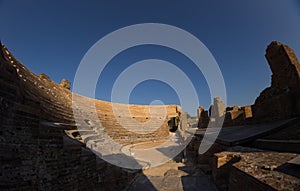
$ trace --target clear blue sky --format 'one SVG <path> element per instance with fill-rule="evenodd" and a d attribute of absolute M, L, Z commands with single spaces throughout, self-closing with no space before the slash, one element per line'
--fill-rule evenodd
<path fill-rule="evenodd" d="M 176 26 L 193 34 L 207 46 L 217 61 L 224 77 L 227 91 L 227 105 L 242 105 L 253 104 L 255 99 L 264 88 L 270 85 L 271 72 L 264 56 L 266 47 L 271 41 L 276 40 L 290 45 L 298 57 L 300 56 L 300 2 L 296 0 L 262 0 L 244 1 L 236 0 L 218 1 L 214 0 L 206 1 L 118 1 L 111 0 L 99 1 L 47 0 L 42 1 L 34 0 L 0 0 L 0 38 L 23 64 L 35 73 L 47 73 L 54 81 L 59 82 L 64 77 L 72 82 L 77 68 L 86 51 L 96 42 L 105 35 L 119 28 L 138 23 L 163 23 Z M 114 81 L 121 72 L 132 63 L 145 59 L 153 58 L 166 60 L 178 66 L 191 78 L 198 92 L 200 105 L 208 108 L 210 104 L 210 96 L 206 82 L 202 75 L 195 67 L 191 61 L 181 54 L 170 49 L 157 46 L 142 46 L 127 50 L 114 58 L 110 63 L 99 80 L 96 95 L 98 99 L 110 100 L 111 89 Z M 178 103 L 178 98 L 172 88 L 167 85 L 157 81 L 147 81 L 138 85 L 131 94 L 131 103 L 148 104 L 153 100 L 158 99 L 162 100 L 167 104 Z M 186 109 L 194 115 L 197 107 Z"/>

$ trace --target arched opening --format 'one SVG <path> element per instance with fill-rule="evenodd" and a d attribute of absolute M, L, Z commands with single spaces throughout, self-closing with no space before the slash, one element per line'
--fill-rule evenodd
<path fill-rule="evenodd" d="M 176 130 L 177 130 L 180 123 L 180 113 L 179 111 L 178 116 L 174 117 L 171 117 L 168 122 L 169 131 L 172 132 L 176 132 Z"/>

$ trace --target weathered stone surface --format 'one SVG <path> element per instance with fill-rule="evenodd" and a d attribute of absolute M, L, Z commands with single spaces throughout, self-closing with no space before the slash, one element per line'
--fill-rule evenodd
<path fill-rule="evenodd" d="M 215 99 L 214 97 L 214 102 L 210 109 L 209 114 L 211 118 L 217 118 L 222 117 L 224 116 L 226 111 L 226 107 L 224 103 L 221 99 L 220 97 L 216 97 Z"/>
<path fill-rule="evenodd" d="M 198 128 L 205 128 L 209 126 L 207 125 L 216 126 L 222 126 L 223 121 L 225 116 L 226 107 L 220 97 L 215 97 L 213 103 L 210 107 L 208 111 L 205 111 L 203 107 L 199 107 L 197 111 L 198 117 Z"/>
<path fill-rule="evenodd" d="M 46 80 L 51 81 L 50 77 L 44 73 L 40 73 L 42 74 L 39 74 L 39 77 L 42 79 Z"/>
<path fill-rule="evenodd" d="M 300 115 L 300 66 L 298 61 L 292 49 L 286 45 L 282 44 L 278 42 L 274 41 L 268 47 L 266 51 L 266 59 L 267 59 L 273 74 L 272 75 L 272 80 L 271 87 L 266 88 L 260 95 L 256 100 L 252 108 L 253 112 L 254 122 L 260 122 L 271 121 L 290 118 Z"/>
<path fill-rule="evenodd" d="M 222 126 L 224 127 L 229 126 L 235 126 L 239 125 L 246 124 L 250 123 L 252 118 L 252 106 L 228 106 L 230 107 L 226 107 L 224 121 Z M 206 128 L 208 124 L 210 118 L 208 115 L 208 111 L 205 111 L 203 107 L 199 107 L 198 112 L 198 117 L 199 115 L 198 122 L 198 127 L 201 128 Z M 213 106 L 211 106 L 210 111 L 212 107 Z M 218 115 L 222 116 L 219 114 L 218 114 Z"/>
<path fill-rule="evenodd" d="M 213 174 L 214 180 L 217 184 L 221 190 L 230 190 L 234 191 L 246 186 L 248 190 L 280 190 L 295 191 L 300 188 L 300 182 L 299 178 L 290 175 L 286 173 L 280 171 L 280 167 L 285 164 L 290 160 L 296 157 L 298 154 L 290 153 L 286 153 L 270 152 L 249 148 L 238 147 L 237 149 L 233 149 L 232 151 L 228 151 L 215 154 L 215 163 L 213 169 Z"/>
<path fill-rule="evenodd" d="M 288 46 L 275 41 L 273 41 L 268 47 L 266 51 L 266 59 L 267 59 L 273 74 L 272 75 L 272 82 L 271 86 L 274 87 L 284 88 L 288 87 L 296 91 L 299 87 L 300 79 L 300 67 L 298 59 L 297 59 L 295 54 L 292 49 Z"/>
<path fill-rule="evenodd" d="M 62 79 L 61 84 L 60 85 L 69 90 L 70 90 L 71 86 L 71 85 L 70 81 L 66 80 L 67 79 Z"/>
<path fill-rule="evenodd" d="M 213 124 L 216 120 L 216 119 L 220 119 L 217 121 L 221 121 L 224 120 L 222 126 L 234 126 L 249 123 L 252 117 L 252 110 L 251 106 L 233 106 L 225 107 L 225 105 L 220 98 L 218 98 L 218 97 L 214 99 L 214 104 L 210 107 L 209 111 L 205 111 L 203 107 L 199 107 L 197 111 L 198 113 L 198 127 L 201 128 L 205 128 L 209 125 L 208 124 L 211 120 L 213 126 L 217 124 Z"/>
<path fill-rule="evenodd" d="M 206 128 L 208 124 L 209 120 L 208 111 L 205 111 L 203 107 L 199 107 L 197 111 L 198 117 L 198 127 L 201 128 Z"/>
<path fill-rule="evenodd" d="M 252 110 L 252 109 L 251 105 L 246 105 L 248 106 L 243 106 L 242 109 L 243 111 L 243 115 L 244 119 L 249 119 L 253 117 Z"/>
<path fill-rule="evenodd" d="M 231 107 L 227 107 L 226 110 L 225 118 L 223 126 L 235 126 L 239 125 L 248 124 L 250 121 L 251 123 L 252 115 L 252 111 L 251 106 L 233 106 Z"/>

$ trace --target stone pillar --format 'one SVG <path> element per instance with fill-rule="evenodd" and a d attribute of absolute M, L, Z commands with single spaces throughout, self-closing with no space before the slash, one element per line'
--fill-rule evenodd
<path fill-rule="evenodd" d="M 209 111 L 205 111 L 203 107 L 199 107 L 197 111 L 198 123 L 198 128 L 206 128 L 208 124 L 209 119 L 208 112 Z"/>
<path fill-rule="evenodd" d="M 225 115 L 226 107 L 224 103 L 221 99 L 220 97 L 216 97 L 215 99 L 214 97 L 214 103 L 211 110 L 211 117 L 221 117 Z"/>
<path fill-rule="evenodd" d="M 210 121 L 209 125 L 212 127 L 221 127 L 223 124 L 225 116 L 226 108 L 225 104 L 221 99 L 220 97 L 216 97 L 215 96 L 213 105 L 210 109 Z"/>

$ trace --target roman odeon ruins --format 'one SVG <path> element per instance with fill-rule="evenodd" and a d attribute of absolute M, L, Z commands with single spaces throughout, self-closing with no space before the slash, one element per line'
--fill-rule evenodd
<path fill-rule="evenodd" d="M 195 134 L 185 150 L 177 156 L 171 159 L 168 163 L 178 163 L 177 159 L 180 158 L 180 163 L 188 165 L 194 170 L 210 178 L 219 190 L 240 190 L 245 187 L 249 190 L 300 190 L 299 170 L 300 116 L 300 65 L 292 49 L 286 45 L 274 41 L 266 48 L 266 57 L 272 72 L 272 81 L 271 86 L 262 91 L 253 105 L 225 107 L 220 98 L 215 98 L 214 104 L 207 110 L 199 106 L 197 120 L 193 120 L 177 105 L 166 105 L 166 116 L 150 115 L 149 111 L 157 109 L 162 106 L 130 105 L 114 103 L 98 100 L 74 94 L 70 91 L 71 83 L 63 78 L 61 84 L 54 83 L 46 74 L 36 75 L 20 63 L 5 46 L 1 43 L 0 56 L 0 128 L 0 147 L 1 151 L 0 190 L 117 190 L 130 188 L 137 177 L 141 175 L 146 168 L 150 168 L 149 164 L 135 170 L 123 168 L 112 164 L 104 160 L 93 152 L 97 147 L 104 148 L 111 148 L 110 142 L 105 141 L 103 132 L 115 142 L 129 148 L 136 146 L 147 148 L 161 143 L 167 140 L 179 131 L 195 130 Z M 216 114 L 220 117 L 224 117 L 224 123 L 221 131 L 217 139 L 206 153 L 202 154 L 197 153 L 209 122 Z M 122 111 L 124 107 L 129 108 L 131 115 L 114 115 L 112 105 Z M 72 103 L 72 96 L 76 97 L 78 107 L 73 112 Z M 79 113 L 82 119 L 78 119 L 81 123 L 75 123 L 74 112 Z M 89 104 L 94 104 L 96 109 L 94 114 L 89 108 Z M 124 128 L 119 122 L 120 118 L 129 128 Z M 134 128 L 137 132 L 142 127 L 143 134 L 128 130 Z M 151 126 L 135 124 L 145 123 L 152 120 Z M 97 121 L 101 121 L 101 128 L 96 126 Z M 219 108 L 222 112 L 212 112 Z M 191 178 L 195 175 L 184 175 Z M 132 124 L 132 120 L 139 122 Z M 157 124 L 159 128 L 153 129 Z M 196 123 L 196 128 L 191 127 Z"/>

